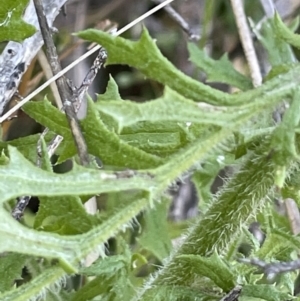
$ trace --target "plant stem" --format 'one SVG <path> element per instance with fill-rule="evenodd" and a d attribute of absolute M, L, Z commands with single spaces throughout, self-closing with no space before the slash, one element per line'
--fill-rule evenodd
<path fill-rule="evenodd" d="M 260 86 L 262 82 L 262 78 L 258 61 L 252 39 L 250 30 L 248 26 L 246 17 L 243 6 L 242 0 L 231 0 L 232 7 L 235 17 L 240 37 L 247 61 L 249 66 L 253 84 L 255 88 L 256 87 Z"/>

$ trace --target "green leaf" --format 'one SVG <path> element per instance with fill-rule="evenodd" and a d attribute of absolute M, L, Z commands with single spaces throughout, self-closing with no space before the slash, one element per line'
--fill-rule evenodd
<path fill-rule="evenodd" d="M 299 166 L 296 165 L 290 177 L 286 178 L 286 181 L 284 186 L 281 191 L 282 197 L 285 198 L 291 198 L 295 200 L 299 207 L 300 203 L 300 179 Z"/>
<path fill-rule="evenodd" d="M 195 171 L 192 177 L 192 180 L 195 185 L 200 202 L 201 210 L 205 210 L 211 199 L 212 195 L 211 190 L 211 186 L 221 169 L 228 163 L 224 154 L 218 154 L 214 153 L 211 157 L 206 160 L 199 169 Z"/>
<path fill-rule="evenodd" d="M 272 135 L 271 146 L 273 151 L 272 158 L 277 165 L 276 177 L 275 182 L 278 187 L 282 188 L 285 180 L 286 170 L 286 166 L 294 159 L 299 158 L 296 147 L 295 134 L 296 127 L 298 126 L 300 119 L 300 111 L 299 98 L 300 94 L 298 90 L 296 90 L 293 95 L 292 101 L 289 108 L 286 110 L 281 123 L 274 131 Z"/>
<path fill-rule="evenodd" d="M 114 100 L 121 100 L 121 97 L 118 90 L 118 87 L 112 76 L 110 75 L 106 90 L 104 94 L 97 95 L 97 97 L 98 101 L 103 102 Z M 105 125 L 109 130 L 113 132 L 117 131 L 118 127 L 118 126 L 115 120 L 110 116 L 106 114 L 102 113 L 101 114 L 101 119 Z"/>
<path fill-rule="evenodd" d="M 91 276 L 106 275 L 111 276 L 113 275 L 120 270 L 127 267 L 130 263 L 129 261 L 130 259 L 123 255 L 117 255 L 113 256 L 110 256 L 105 258 L 101 258 L 99 259 L 89 267 L 84 267 L 80 269 L 79 273 L 87 276 Z"/>
<path fill-rule="evenodd" d="M 116 281 L 116 277 L 113 275 L 109 276 L 111 277 L 106 277 L 105 275 L 101 275 L 96 277 L 92 280 L 86 284 L 75 294 L 71 300 L 72 301 L 81 301 L 92 300 L 94 297 L 105 294 L 109 294 L 110 290 L 112 290 L 113 286 L 114 286 Z"/>
<path fill-rule="evenodd" d="M 136 148 L 139 144 L 139 148 L 145 151 L 162 157 L 166 157 L 174 153 L 197 137 L 208 135 L 209 130 L 206 125 L 184 124 L 172 121 L 161 121 L 157 122 L 145 121 L 141 121 L 128 127 L 124 127 L 121 133 L 120 138 Z"/>
<path fill-rule="evenodd" d="M 164 301 L 168 300 L 183 301 L 216 301 L 220 300 L 221 296 L 216 294 L 214 295 L 203 292 L 199 292 L 197 288 L 182 286 L 173 286 L 161 285 L 154 288 L 155 289 L 148 295 L 141 300 L 146 301 Z"/>
<path fill-rule="evenodd" d="M 229 263 L 225 262 L 220 256 L 215 253 L 209 257 L 202 257 L 198 255 L 178 255 L 178 263 L 187 267 L 191 270 L 191 273 L 209 278 L 219 287 L 226 292 L 230 291 L 235 285 L 237 278 L 234 271 L 229 267 Z"/>
<path fill-rule="evenodd" d="M 65 273 L 62 268 L 58 267 L 52 267 L 54 268 L 49 268 L 41 272 L 37 277 L 33 279 L 29 282 L 23 284 L 17 288 L 11 290 L 4 293 L 0 293 L 0 297 L 1 301 L 20 301 L 29 300 L 33 297 L 40 296 L 41 292 L 50 287 L 53 281 L 59 281 L 64 279 Z"/>
<path fill-rule="evenodd" d="M 277 301 L 288 300 L 292 298 L 292 296 L 287 293 L 282 292 L 277 288 L 273 285 L 260 284 L 262 285 L 244 285 L 241 294 L 241 300 L 249 300 L 243 297 L 252 298 L 257 298 L 262 300 L 271 301 Z"/>
<path fill-rule="evenodd" d="M 300 241 L 298 237 L 293 236 L 290 234 L 277 229 L 271 229 L 271 232 L 266 236 L 266 240 L 263 245 L 261 249 L 255 255 L 265 259 L 269 258 L 273 258 L 285 260 L 291 260 L 291 250 L 298 250 L 300 246 Z"/>
<path fill-rule="evenodd" d="M 120 275 L 119 279 L 116 276 L 108 278 L 107 277 L 99 276 L 94 279 L 88 283 L 80 290 L 78 292 L 71 300 L 72 301 L 101 300 L 106 301 L 112 300 L 114 301 L 121 300 L 131 300 L 132 295 L 134 291 L 130 285 L 129 280 L 125 278 L 125 276 Z M 93 298 L 98 296 L 97 300 Z"/>
<path fill-rule="evenodd" d="M 107 64 L 125 64 L 137 68 L 148 77 L 161 83 L 167 86 L 188 98 L 198 101 L 202 101 L 214 104 L 222 105 L 230 102 L 228 94 L 221 92 L 199 82 L 185 75 L 171 64 L 161 53 L 157 47 L 153 39 L 149 36 L 148 31 L 144 29 L 140 40 L 136 42 L 129 41 L 119 37 L 114 37 L 110 34 L 93 29 L 89 29 L 76 34 L 81 38 L 101 44 L 108 52 L 108 57 Z"/>
<path fill-rule="evenodd" d="M 109 300 L 130 300 L 129 296 L 133 292 L 131 283 L 130 283 L 128 271 L 129 271 L 130 257 L 122 255 L 116 255 L 100 260 L 91 266 L 90 267 L 81 269 L 81 273 L 88 275 L 97 275 L 96 278 L 89 282 L 82 288 L 78 292 L 71 300 L 74 301 L 81 301 L 90 300 L 92 297 L 101 296 L 105 297 Z"/>
<path fill-rule="evenodd" d="M 61 135 L 66 139 L 71 139 L 71 135 L 68 124 L 65 114 L 56 108 L 45 98 L 43 101 L 33 102 L 29 102 L 25 104 L 22 108 L 25 112 L 27 114 L 38 122 L 52 130 L 54 132 Z"/>
<path fill-rule="evenodd" d="M 247 244 L 249 244 L 251 248 L 253 253 L 255 254 L 260 248 L 260 243 L 256 237 L 250 232 L 248 228 L 244 227 L 243 228 L 243 235 L 242 237 L 246 240 Z"/>
<path fill-rule="evenodd" d="M 299 124 L 300 118 L 300 105 L 299 103 L 300 91 L 296 90 L 293 94 L 292 100 L 288 108 L 285 112 L 281 122 L 279 126 L 274 130 L 272 138 L 271 145 L 275 151 L 280 151 L 280 156 L 277 158 L 275 154 L 273 158 L 276 164 L 285 166 L 288 161 L 292 158 L 297 158 L 295 138 L 295 132 L 296 128 Z"/>
<path fill-rule="evenodd" d="M 118 87 L 114 79 L 111 75 L 109 75 L 109 79 L 107 87 L 105 92 L 106 93 L 97 95 L 98 102 L 99 101 L 103 101 L 118 100 L 122 100 L 120 95 Z"/>
<path fill-rule="evenodd" d="M 9 254 L 2 254 L 0 258 L 0 270 L 2 275 L 0 281 L 0 292 L 3 292 L 12 288 L 15 284 L 15 280 L 21 280 L 22 278 L 22 269 L 24 268 L 26 261 L 28 258 L 28 256 L 21 254 L 11 253 L 7 253 Z"/>
<path fill-rule="evenodd" d="M 39 134 L 35 134 L 37 135 L 32 135 L 20 138 L 5 142 L 1 141 L 0 144 L 0 149 L 7 149 L 8 144 L 9 145 L 17 148 L 20 153 L 28 160 L 35 164 L 36 164 L 37 158 L 37 147 L 40 136 Z M 47 136 L 46 139 L 47 142 L 50 142 L 53 135 L 53 132 L 52 135 Z"/>
<path fill-rule="evenodd" d="M 39 140 L 37 145 L 36 148 L 40 148 L 40 152 L 39 156 L 37 153 L 37 158 L 40 157 L 39 160 L 35 160 L 40 162 L 40 168 L 46 171 L 53 171 L 52 165 L 48 154 L 48 151 L 46 143 L 44 137 L 40 137 L 42 138 Z M 35 164 L 37 164 L 36 162 Z"/>
<path fill-rule="evenodd" d="M 162 262 L 170 253 L 172 247 L 170 238 L 167 229 L 167 215 L 169 207 L 169 203 L 166 198 L 163 198 L 160 204 L 157 205 L 155 209 L 150 211 L 146 213 L 144 218 L 145 228 L 142 234 L 138 239 L 139 244 L 144 248 L 148 250 L 153 254 Z"/>
<path fill-rule="evenodd" d="M 149 204 L 149 196 L 145 193 L 140 193 L 138 198 L 134 199 L 131 203 L 124 206 L 120 205 L 118 209 L 109 218 L 86 233 L 70 236 L 60 235 L 37 231 L 25 227 L 16 221 L 6 212 L 0 210 L 0 232 L 2 243 L 0 246 L 0 252 L 15 252 L 32 255 L 40 257 L 53 258 L 58 258 L 60 264 L 67 273 L 72 273 L 77 272 L 79 262 L 89 254 L 96 249 L 100 251 L 99 248 L 104 243 L 112 236 L 116 234 L 121 229 L 129 225 L 131 220 L 142 210 L 144 210 Z M 48 193 L 56 194 L 50 190 Z M 101 185 L 98 178 L 99 187 Z"/>
<path fill-rule="evenodd" d="M 88 103 L 87 115 L 85 119 L 81 121 L 82 130 L 85 137 L 89 153 L 101 159 L 102 162 L 107 165 L 136 169 L 149 168 L 157 166 L 161 161 L 159 157 L 147 153 L 135 147 L 128 145 L 118 137 L 118 135 L 113 132 L 109 131 L 100 118 L 92 101 L 90 99 Z M 64 140 L 61 146 L 59 163 L 73 156 L 77 153 L 73 140 L 65 115 L 59 111 L 47 101 L 43 101 L 41 102 L 28 102 L 25 108 L 26 113 L 40 123 L 51 129 L 51 130 L 64 137 Z"/>
<path fill-rule="evenodd" d="M 27 38 L 31 36 L 36 32 L 36 28 L 30 24 L 23 21 L 22 16 L 25 9 L 28 3 L 28 0 L 2 0 L 0 7 L 0 42 L 5 41 L 11 41 L 20 42 Z"/>
<path fill-rule="evenodd" d="M 157 167 L 162 161 L 159 157 L 147 153 L 135 147 L 129 145 L 120 139 L 116 133 L 107 130 L 100 118 L 92 101 L 88 101 L 88 109 L 86 118 L 81 123 L 83 132 L 86 139 L 89 152 L 102 160 L 104 164 L 135 169 L 142 169 Z"/>
<path fill-rule="evenodd" d="M 294 55 L 290 46 L 279 36 L 278 31 L 276 24 L 276 14 L 274 18 L 269 18 L 263 21 L 259 32 L 256 28 L 254 24 L 253 30 L 261 43 L 264 47 L 267 52 L 269 61 L 272 67 L 279 65 L 283 65 L 288 64 L 295 63 Z"/>
<path fill-rule="evenodd" d="M 275 65 L 264 78 L 264 82 L 265 82 L 273 78 L 276 78 L 278 75 L 283 74 L 289 71 L 295 64 L 283 64 L 281 65 Z"/>
<path fill-rule="evenodd" d="M 18 153 L 16 149 L 9 147 L 10 160 L 8 164 L 0 166 L 1 186 L 0 186 L 2 201 L 3 202 L 17 196 L 27 195 L 50 196 L 59 196 L 79 194 L 85 194 L 89 195 L 103 192 L 107 189 L 113 191 L 120 191 L 124 180 L 124 190 L 136 189 L 141 190 L 143 185 L 138 179 L 118 178 L 115 173 L 108 173 L 84 168 L 76 167 L 74 171 L 61 175 L 44 171 L 36 167 L 27 161 Z M 66 270 L 74 272 L 74 265 L 80 257 L 81 252 L 88 254 L 97 246 L 107 240 L 113 234 L 127 223 L 149 204 L 148 194 L 146 193 L 136 199 L 126 206 L 119 206 L 118 211 L 113 214 L 108 221 L 102 222 L 103 231 L 97 232 L 90 231 L 81 235 L 84 242 L 89 238 L 84 236 L 89 235 L 90 243 L 79 243 L 80 238 L 79 234 L 73 237 L 63 236 L 56 236 L 53 234 L 35 231 L 27 228 L 17 222 L 5 211 L 0 211 L 0 234 L 3 243 L 0 246 L 0 252 L 20 252 L 37 256 L 52 257 L 58 258 Z M 153 189 L 157 185 L 148 183 L 146 190 Z M 109 181 L 115 187 L 111 190 L 107 185 Z M 120 185 L 116 185 L 115 180 L 120 180 Z M 131 187 L 130 182 L 136 183 Z M 145 177 L 142 181 L 147 181 Z"/>
<path fill-rule="evenodd" d="M 141 121 L 139 122 L 134 124 L 128 127 L 124 127 L 121 134 L 124 135 L 136 134 L 141 133 L 155 133 L 159 134 L 174 133 L 179 133 L 180 135 L 181 136 L 186 134 L 185 130 L 183 130 L 182 125 L 181 123 L 175 122 L 158 121 L 154 122 L 148 121 Z"/>
<path fill-rule="evenodd" d="M 294 293 L 295 288 L 297 285 L 297 283 L 298 273 L 296 272 L 292 273 L 286 273 L 280 274 L 278 278 L 279 278 L 278 283 L 281 285 L 277 287 L 279 287 L 281 292 L 286 292 L 290 294 L 292 296 Z"/>
<path fill-rule="evenodd" d="M 300 35 L 296 34 L 293 33 L 284 23 L 281 19 L 279 14 L 276 11 L 274 18 L 274 24 L 276 29 L 276 33 L 278 37 L 287 43 L 299 49 L 300 47 Z"/>
<path fill-rule="evenodd" d="M 188 48 L 190 56 L 190 61 L 192 61 L 198 68 L 206 73 L 208 82 L 219 82 L 227 84 L 238 88 L 242 90 L 250 90 L 253 86 L 250 78 L 247 77 L 235 70 L 232 64 L 229 60 L 227 54 L 223 55 L 220 60 L 216 61 L 211 58 L 202 50 L 194 43 L 188 43 Z"/>
<path fill-rule="evenodd" d="M 142 150 L 146 152 L 160 156 L 164 156 L 174 152 L 179 149 L 182 144 L 180 137 L 180 133 L 177 132 L 173 133 L 150 133 L 146 132 L 144 133 L 138 133 L 134 134 L 120 135 L 120 138 L 131 146 L 138 147 Z"/>
<path fill-rule="evenodd" d="M 44 171 L 33 165 L 24 158 L 16 149 L 9 147 L 10 161 L 7 165 L 0 166 L 0 175 L 1 183 L 0 187 L 1 201 L 2 203 L 10 199 L 23 195 L 53 196 L 80 195 L 93 195 L 104 192 L 110 192 L 134 189 L 143 190 L 148 190 L 153 180 L 149 175 L 139 176 L 134 176 L 134 181 L 129 178 L 118 178 L 116 174 L 112 172 L 107 172 L 89 169 L 77 166 L 73 171 L 63 174 L 56 174 Z M 116 179 L 119 184 L 116 186 Z M 18 183 L 17 187 L 14 183 Z"/>
<path fill-rule="evenodd" d="M 81 201 L 79 197 L 74 197 L 71 196 L 67 197 L 40 197 L 39 209 L 34 222 L 34 228 L 45 231 L 50 232 L 54 232 L 63 235 L 73 235 L 87 232 L 89 230 L 96 224 L 97 218 L 96 216 L 88 214 L 83 206 Z"/>
<path fill-rule="evenodd" d="M 109 34 L 92 29 L 78 33 L 81 38 L 99 43 L 105 47 L 108 51 L 108 64 L 127 64 L 137 68 L 142 71 L 145 75 L 164 84 L 185 97 L 197 101 L 202 101 L 217 105 L 226 105 L 231 106 L 240 103 L 248 104 L 256 100 L 268 100 L 287 96 L 293 87 L 297 88 L 299 84 L 296 79 L 299 71 L 297 71 L 298 67 L 293 68 L 283 76 L 269 81 L 261 87 L 245 92 L 234 95 L 229 95 L 211 88 L 196 81 L 184 75 L 180 72 L 161 55 L 154 42 L 150 38 L 148 33 L 144 30 L 140 40 L 137 42 L 131 42 L 119 37 L 114 37 Z M 294 57 L 289 46 L 285 42 L 283 47 L 278 47 L 278 42 L 272 40 L 271 43 L 266 43 L 269 49 L 276 52 L 273 59 L 275 65 L 289 64 L 294 61 Z M 274 32 L 272 29 L 268 37 L 274 38 Z"/>
<path fill-rule="evenodd" d="M 186 123 L 187 122 L 207 124 L 213 124 L 219 126 L 227 126 L 234 116 L 235 119 L 246 113 L 240 106 L 239 111 L 235 108 L 221 108 L 206 106 L 202 106 L 194 102 L 183 97 L 174 91 L 166 88 L 163 96 L 155 100 L 143 103 L 139 103 L 128 101 L 122 101 L 97 102 L 96 107 L 99 111 L 111 116 L 117 121 L 119 127 L 118 131 L 120 132 L 124 127 L 129 126 L 142 121 L 160 122 L 163 121 L 174 121 Z M 235 116 L 233 113 L 234 110 Z"/>

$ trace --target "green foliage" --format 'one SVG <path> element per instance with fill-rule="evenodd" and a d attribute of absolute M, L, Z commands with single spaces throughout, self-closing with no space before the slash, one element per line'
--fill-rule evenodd
<path fill-rule="evenodd" d="M 193 44 L 188 45 L 192 61 L 207 74 L 209 81 L 219 81 L 239 88 L 243 91 L 233 95 L 219 91 L 185 75 L 174 67 L 162 54 L 145 29 L 136 43 L 95 30 L 87 30 L 78 34 L 81 38 L 102 44 L 108 50 L 108 64 L 126 64 L 136 68 L 146 76 L 163 84 L 165 88 L 162 96 L 142 103 L 122 99 L 113 78 L 109 80 L 106 92 L 98 96 L 96 102 L 89 100 L 86 118 L 80 122 L 90 155 L 102 161 L 103 167 L 92 166 L 86 168 L 76 165 L 76 149 L 64 114 L 51 105 L 48 100 L 28 103 L 24 108 L 25 112 L 51 131 L 42 142 L 42 169 L 36 167 L 36 145 L 39 139 L 37 135 L 1 143 L 0 178 L 1 206 L 0 215 L 0 270 L 3 276 L 0 280 L 0 299 L 5 301 L 26 300 L 144 300 L 220 300 L 238 286 L 242 286 L 240 300 L 286 300 L 292 298 L 296 273 L 283 274 L 273 284 L 258 270 L 237 260 L 241 257 L 249 255 L 267 260 L 292 260 L 300 246 L 299 237 L 291 235 L 286 218 L 279 215 L 269 203 L 275 197 L 292 197 L 299 203 L 299 167 L 298 163 L 299 133 L 299 64 L 294 62 L 290 44 L 297 45 L 297 39 L 275 15 L 274 19 L 265 21 L 259 37 L 269 56 L 273 71 L 261 86 L 253 90 L 250 79 L 237 73 L 225 55 L 218 61 L 212 60 Z M 167 189 L 188 172 L 193 172 L 193 180 L 200 199 L 201 218 L 194 222 L 177 248 L 173 247 L 170 232 L 177 234 L 179 227 L 167 221 L 170 202 Z M 19 223 L 12 218 L 7 210 L 15 198 L 26 195 L 38 196 L 39 208 L 31 223 Z M 55 134 L 62 135 L 63 142 L 57 152 L 58 163 L 72 158 L 73 170 L 63 174 L 54 173 L 46 152 L 46 145 Z M 229 164 L 232 175 L 218 194 L 212 196 L 210 189 L 218 171 Z M 260 244 L 247 229 L 253 220 L 259 220 L 266 236 L 264 243 Z M 271 114 L 284 98 L 289 105 L 280 124 L 274 124 Z M 90 196 L 96 196 L 99 212 L 93 215 L 87 213 L 83 204 Z M 96 260 L 91 266 L 85 266 L 86 259 L 94 254 Z M 244 242 L 250 250 L 243 255 L 240 247 Z M 145 277 L 150 278 L 142 285 Z"/>
<path fill-rule="evenodd" d="M 113 256 L 103 259 L 101 259 L 88 268 L 84 268 L 80 271 L 83 275 L 92 276 L 96 276 L 93 280 L 79 290 L 77 294 L 70 300 L 75 301 L 82 301 L 89 300 L 97 296 L 101 296 L 107 300 L 112 300 L 117 299 L 119 295 L 126 300 L 130 300 L 130 298 L 133 293 L 133 286 L 129 278 L 131 270 L 130 262 L 131 258 L 129 249 L 125 247 L 124 255 L 119 255 Z"/>
<path fill-rule="evenodd" d="M 86 136 L 87 145 L 91 154 L 100 158 L 104 164 L 121 167 L 140 169 L 150 168 L 158 165 L 160 161 L 159 157 L 146 153 L 139 149 L 122 142 L 116 134 L 108 130 L 93 107 L 95 106 L 92 101 L 90 101 L 86 118 L 81 123 L 83 132 Z M 25 107 L 26 112 L 37 121 L 46 126 L 51 130 L 64 137 L 64 140 L 61 146 L 60 162 L 62 162 L 76 154 L 76 150 L 70 129 L 69 129 L 66 117 L 47 101 L 33 103 L 28 103 Z M 54 118 L 51 116 L 58 116 Z"/>
<path fill-rule="evenodd" d="M 182 255 L 178 256 L 178 262 L 182 265 L 184 265 L 192 267 L 192 273 L 209 278 L 219 287 L 223 290 L 226 291 L 230 290 L 233 287 L 237 280 L 237 275 L 234 275 L 233 271 L 229 268 L 229 264 L 224 262 L 217 254 L 214 254 L 210 257 L 202 257 L 198 255 Z"/>
<path fill-rule="evenodd" d="M 290 294 L 284 293 L 282 292 L 272 285 L 247 285 L 243 287 L 243 291 L 241 295 L 241 300 L 252 300 L 248 298 L 259 300 L 274 301 L 278 301 L 291 298 Z M 247 298 L 244 297 L 249 297 Z"/>
<path fill-rule="evenodd" d="M 278 21 L 278 16 L 277 18 L 275 14 L 275 18 L 271 19 L 266 19 L 262 24 L 260 32 L 254 29 L 257 36 L 261 43 L 264 47 L 267 52 L 269 61 L 273 68 L 277 66 L 288 64 L 295 61 L 294 55 L 291 48 L 289 44 L 284 41 L 280 35 L 278 28 L 280 25 Z"/>
<path fill-rule="evenodd" d="M 247 90 L 252 88 L 252 84 L 250 79 L 236 71 L 233 67 L 229 60 L 227 55 L 222 56 L 220 60 L 216 61 L 211 58 L 206 54 L 204 50 L 199 49 L 195 44 L 189 42 L 188 48 L 190 55 L 190 60 L 198 67 L 206 73 L 208 82 L 221 82 L 238 88 L 242 90 Z"/>
<path fill-rule="evenodd" d="M 276 12 L 275 16 L 275 20 L 276 32 L 280 39 L 281 39 L 295 47 L 300 48 L 300 39 L 299 35 L 295 34 L 284 24 L 280 18 L 280 17 Z"/>
<path fill-rule="evenodd" d="M 87 232 L 89 230 L 96 224 L 97 219 L 93 216 L 87 214 L 83 206 L 80 198 L 71 196 L 70 197 L 64 196 L 66 197 L 41 197 L 40 199 L 39 210 L 36 217 L 34 221 L 34 228 L 43 230 L 44 231 L 57 233 L 63 235 L 73 235 Z"/>
<path fill-rule="evenodd" d="M 2 275 L 2 280 L 0 284 L 0 292 L 5 292 L 3 291 L 10 290 L 14 285 L 14 281 L 17 280 L 21 280 L 22 278 L 21 274 L 22 270 L 25 265 L 28 256 L 14 253 L 7 253 L 9 254 L 4 254 L 0 259 L 0 268 L 3 274 Z"/>
<path fill-rule="evenodd" d="M 23 21 L 22 18 L 23 13 L 28 3 L 28 0 L 2 0 L 0 7 L 0 41 L 13 41 L 20 42 L 34 34 L 36 30 L 35 27 Z"/>
<path fill-rule="evenodd" d="M 170 238 L 168 233 L 166 217 L 169 204 L 165 199 L 163 203 L 157 204 L 155 209 L 149 212 L 145 215 L 144 230 L 141 236 L 138 240 L 139 244 L 144 248 L 150 251 L 161 261 L 167 257 L 170 253 L 172 247 Z M 156 241 L 155 245 L 153 245 L 153 241 Z"/>
<path fill-rule="evenodd" d="M 145 28 L 139 41 L 133 42 L 120 38 L 115 38 L 105 33 L 92 29 L 90 29 L 83 32 L 79 32 L 77 35 L 85 40 L 94 41 L 102 45 L 108 50 L 108 64 L 126 64 L 130 66 L 138 68 L 142 72 L 148 77 L 160 82 L 188 98 L 199 101 L 201 95 L 201 100 L 214 104 L 218 104 L 227 103 L 229 99 L 228 95 L 219 91 L 215 91 L 211 88 L 185 75 L 177 69 L 165 58 L 163 56 Z"/>
<path fill-rule="evenodd" d="M 297 91 L 294 96 L 290 106 L 286 111 L 284 115 L 281 123 L 273 132 L 271 144 L 272 150 L 274 151 L 273 158 L 274 161 L 278 166 L 276 173 L 276 177 L 275 181 L 278 187 L 282 188 L 285 180 L 285 167 L 290 164 L 293 159 L 297 159 L 299 158 L 296 147 L 295 134 L 296 127 L 298 126 L 300 119 L 300 108 L 298 98 L 299 100 L 299 92 Z"/>
<path fill-rule="evenodd" d="M 18 150 L 25 158 L 33 163 L 36 163 L 37 157 L 37 153 L 35 148 L 39 140 L 39 135 L 32 135 L 30 136 L 24 137 L 12 140 L 7 142 L 1 141 L 0 142 L 0 149 L 3 150 L 7 150 L 8 145 L 12 146 L 17 148 Z M 49 143 L 53 136 L 53 132 L 52 135 L 50 133 L 49 138 L 47 135 L 46 142 Z"/>

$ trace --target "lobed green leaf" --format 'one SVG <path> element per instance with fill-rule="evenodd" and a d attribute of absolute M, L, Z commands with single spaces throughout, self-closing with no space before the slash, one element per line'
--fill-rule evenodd
<path fill-rule="evenodd" d="M 248 90 L 254 87 L 251 82 L 251 79 L 247 77 L 235 70 L 232 64 L 229 60 L 226 54 L 222 56 L 220 60 L 215 60 L 211 58 L 206 54 L 204 50 L 200 49 L 196 44 L 192 43 L 188 43 L 188 48 L 190 56 L 190 61 L 192 61 L 198 68 L 206 73 L 208 82 L 219 82 L 227 84 L 231 86 L 236 87 L 242 90 Z"/>
<path fill-rule="evenodd" d="M 125 168 L 140 169 L 144 169 L 157 166 L 161 161 L 159 157 L 147 153 L 135 147 L 129 145 L 120 139 L 116 133 L 109 131 L 100 118 L 95 109 L 95 105 L 89 99 L 87 115 L 85 119 L 81 121 L 82 130 L 85 137 L 89 152 L 91 154 L 101 159 L 104 164 Z M 62 162 L 73 156 L 77 153 L 70 130 L 68 126 L 66 118 L 64 114 L 60 112 L 47 101 L 43 101 L 41 102 L 35 102 L 28 103 L 25 110 L 34 119 L 58 134 L 64 137 L 61 147 L 60 158 L 58 162 Z"/>
<path fill-rule="evenodd" d="M 28 0 L 7 0 L 1 1 L 0 10 L 0 42 L 5 41 L 11 41 L 20 42 L 27 38 L 31 36 L 36 32 L 36 28 L 30 24 L 23 21 L 22 16 L 25 9 L 28 3 Z"/>
<path fill-rule="evenodd" d="M 9 147 L 10 160 L 8 164 L 0 166 L 0 177 L 1 181 L 0 190 L 2 203 L 10 199 L 23 195 L 53 196 L 80 195 L 94 195 L 100 193 L 135 189 L 148 191 L 150 186 L 154 184 L 153 179 L 146 173 L 140 176 L 135 176 L 133 181 L 129 178 L 118 178 L 116 174 L 112 172 L 107 172 L 89 169 L 77 166 L 73 171 L 63 174 L 56 174 L 44 171 L 33 165 L 24 158 L 16 149 Z M 118 185 L 115 184 L 118 179 Z M 15 183 L 18 183 L 17 188 Z"/>
<path fill-rule="evenodd" d="M 86 40 L 92 41 L 101 44 L 108 52 L 108 57 L 107 64 L 125 64 L 137 68 L 148 77 L 161 83 L 167 86 L 188 98 L 198 101 L 204 101 L 209 103 L 222 105 L 230 102 L 230 97 L 228 94 L 218 91 L 187 76 L 177 69 L 163 56 L 153 40 L 149 35 L 148 31 L 144 27 L 140 40 L 136 42 L 129 41 L 119 37 L 114 37 L 107 33 L 99 31 L 94 29 L 90 29 L 77 33 L 78 36 Z"/>
<path fill-rule="evenodd" d="M 276 30 L 276 32 L 280 39 L 281 39 L 287 43 L 297 48 L 300 48 L 300 37 L 298 34 L 294 34 L 283 22 L 280 17 L 278 13 L 275 13 L 274 19 L 274 23 Z"/>
<path fill-rule="evenodd" d="M 293 298 L 287 293 L 283 292 L 277 288 L 273 285 L 263 284 L 259 285 L 245 285 L 242 290 L 241 296 L 241 300 L 244 301 L 249 300 L 249 298 L 254 298 L 259 300 L 274 301 L 278 301 L 287 300 Z"/>
<path fill-rule="evenodd" d="M 229 267 L 229 263 L 224 261 L 220 256 L 215 253 L 209 257 L 204 257 L 197 255 L 180 255 L 176 258 L 178 258 L 178 264 L 189 268 L 191 272 L 197 275 L 206 277 L 210 279 L 219 287 L 226 292 L 230 291 L 235 285 L 237 280 L 237 276 L 233 269 Z"/>
<path fill-rule="evenodd" d="M 172 247 L 170 238 L 167 229 L 167 221 L 166 219 L 169 206 L 169 203 L 165 197 L 161 203 L 157 204 L 155 209 L 150 211 L 145 214 L 144 219 L 144 227 L 142 235 L 138 239 L 139 244 L 144 248 L 150 251 L 162 262 L 170 253 Z"/>
<path fill-rule="evenodd" d="M 111 101 L 103 103 L 98 101 L 95 106 L 99 111 L 111 116 L 118 122 L 118 131 L 121 132 L 124 127 L 127 127 L 139 122 L 146 121 L 152 122 L 171 121 L 175 121 L 185 123 L 191 123 L 212 124 L 218 126 L 225 126 L 233 120 L 246 113 L 245 112 L 242 107 L 236 108 L 217 107 L 201 105 L 194 102 L 183 97 L 174 91 L 166 88 L 163 96 L 157 99 L 143 103 L 137 103 L 129 101 Z M 235 115 L 232 113 L 234 109 Z"/>

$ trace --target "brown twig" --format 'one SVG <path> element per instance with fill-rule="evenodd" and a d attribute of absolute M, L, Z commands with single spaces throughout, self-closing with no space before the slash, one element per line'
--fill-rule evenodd
<path fill-rule="evenodd" d="M 171 5 L 168 5 L 164 7 L 164 9 L 168 14 L 180 27 L 188 36 L 190 40 L 198 41 L 200 38 L 198 35 L 194 34 L 188 23 L 185 20 Z M 159 4 L 163 2 L 162 0 L 151 0 L 155 3 Z"/>
<path fill-rule="evenodd" d="M 17 204 L 12 211 L 12 217 L 17 220 L 20 220 L 31 198 L 31 196 L 23 196 L 19 198 L 18 197 Z"/>
<path fill-rule="evenodd" d="M 281 273 L 284 273 L 297 270 L 300 269 L 300 259 L 295 260 L 288 262 L 280 262 L 268 263 L 264 261 L 257 258 L 250 258 L 252 259 L 246 258 L 240 258 L 239 261 L 246 264 L 250 264 L 254 266 L 256 266 L 263 270 L 264 273 L 269 280 L 273 280 L 275 276 Z"/>
<path fill-rule="evenodd" d="M 66 114 L 68 121 L 77 149 L 80 161 L 82 165 L 88 165 L 89 161 L 88 152 L 85 140 L 81 131 L 79 123 L 76 114 L 75 109 L 73 104 L 77 101 L 76 89 L 72 85 L 65 76 L 63 76 L 56 80 L 57 87 L 62 101 L 64 110 Z M 51 67 L 52 71 L 54 75 L 58 74 L 62 69 L 59 61 L 55 45 L 54 44 L 51 31 L 46 18 L 41 0 L 34 0 L 34 4 L 36 9 L 41 31 L 46 49 L 46 55 Z"/>
<path fill-rule="evenodd" d="M 89 87 L 91 85 L 95 78 L 97 74 L 99 69 L 103 66 L 107 58 L 107 54 L 104 48 L 100 48 L 99 52 L 90 69 L 84 79 L 81 85 L 77 90 L 77 98 L 75 103 L 74 104 L 74 108 L 76 113 L 77 113 L 81 105 L 84 100 Z M 57 135 L 50 143 L 48 147 L 48 156 L 51 157 L 63 139 L 61 136 Z M 46 129 L 43 134 L 45 135 L 45 133 Z"/>
<path fill-rule="evenodd" d="M 232 289 L 227 295 L 223 297 L 220 301 L 237 301 L 240 295 L 242 290 L 242 286 L 238 285 Z"/>

